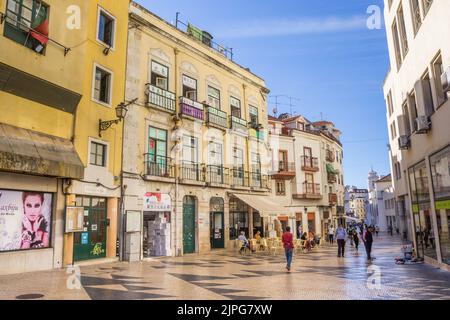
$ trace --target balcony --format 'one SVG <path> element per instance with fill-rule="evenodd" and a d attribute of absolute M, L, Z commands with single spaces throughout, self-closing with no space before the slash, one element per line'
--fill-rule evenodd
<path fill-rule="evenodd" d="M 336 174 L 328 173 L 327 176 L 328 183 L 333 184 L 331 183 L 335 183 L 337 182 L 337 178 Z"/>
<path fill-rule="evenodd" d="M 278 166 L 278 170 L 272 173 L 271 175 L 273 179 L 282 179 L 286 180 L 294 178 L 296 176 L 295 163 L 287 162 L 283 161 L 279 161 Z"/>
<path fill-rule="evenodd" d="M 152 85 L 147 83 L 148 93 L 148 105 L 167 112 L 171 114 L 175 114 L 176 109 L 176 105 L 175 94 L 171 92 Z"/>
<path fill-rule="evenodd" d="M 329 193 L 329 205 L 332 206 L 337 205 L 337 200 L 338 202 L 337 195 L 338 194 L 333 193 Z"/>
<path fill-rule="evenodd" d="M 180 179 L 184 181 L 204 182 L 202 171 L 201 168 L 201 164 L 193 162 L 189 161 L 182 161 L 181 165 L 180 166 Z"/>
<path fill-rule="evenodd" d="M 203 121 L 204 119 L 204 109 L 203 104 L 200 103 L 189 99 L 184 97 L 180 97 L 179 99 L 180 105 L 180 116 L 184 116 L 197 120 Z"/>
<path fill-rule="evenodd" d="M 222 166 L 212 165 L 208 165 L 206 169 L 206 181 L 208 185 L 215 186 L 228 185 L 229 183 L 229 169 Z"/>
<path fill-rule="evenodd" d="M 229 171 L 231 171 L 230 178 L 231 187 L 234 188 L 240 188 L 244 187 L 245 188 L 249 188 L 250 184 L 249 177 L 249 172 L 242 169 L 238 169 L 234 168 Z"/>
<path fill-rule="evenodd" d="M 145 175 L 153 177 L 169 178 L 172 179 L 175 177 L 175 172 L 174 167 L 172 164 L 172 159 L 164 156 L 156 156 L 153 154 L 144 154 L 145 162 Z"/>
<path fill-rule="evenodd" d="M 318 158 L 307 156 L 302 156 L 301 159 L 302 169 L 303 171 L 318 172 L 319 170 L 319 163 Z"/>
<path fill-rule="evenodd" d="M 326 161 L 331 162 L 331 163 L 335 162 L 335 154 L 334 152 L 330 150 L 326 150 Z"/>
<path fill-rule="evenodd" d="M 264 140 L 264 136 L 265 137 L 263 129 L 255 129 L 251 128 L 249 129 L 248 130 L 249 136 L 259 140 Z"/>
<path fill-rule="evenodd" d="M 337 206 L 337 214 L 341 215 L 345 214 L 345 207 L 343 206 Z"/>
<path fill-rule="evenodd" d="M 304 182 L 306 183 L 303 183 L 303 193 L 299 194 L 293 194 L 293 198 L 296 199 L 322 199 L 320 184 L 308 183 Z"/>
<path fill-rule="evenodd" d="M 206 120 L 208 125 L 211 126 L 217 127 L 221 129 L 227 129 L 227 114 L 223 111 L 214 108 L 209 106 L 206 106 Z"/>
<path fill-rule="evenodd" d="M 248 133 L 248 131 L 247 122 L 243 119 L 234 116 L 230 116 L 230 128 L 233 130 L 242 132 L 246 134 Z"/>

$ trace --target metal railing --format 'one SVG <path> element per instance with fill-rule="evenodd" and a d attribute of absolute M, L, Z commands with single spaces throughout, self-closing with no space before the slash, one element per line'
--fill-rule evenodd
<path fill-rule="evenodd" d="M 282 161 L 279 161 L 278 166 L 278 172 L 295 172 L 295 163 Z"/>
<path fill-rule="evenodd" d="M 164 156 L 156 156 L 153 154 L 146 153 L 148 154 L 144 154 L 145 160 L 145 174 L 152 176 L 163 177 L 174 178 L 175 174 L 174 170 L 174 166 L 172 164 L 172 159 Z"/>
<path fill-rule="evenodd" d="M 180 166 L 180 178 L 184 180 L 197 181 L 204 181 L 204 180 L 202 176 L 201 167 L 199 163 L 197 163 L 189 161 L 182 161 L 181 165 Z"/>
<path fill-rule="evenodd" d="M 227 58 L 233 61 L 233 49 L 219 44 L 212 40 L 212 36 L 208 33 L 200 30 L 192 26 L 189 22 L 187 23 L 180 20 L 180 14 L 181 13 L 177 12 L 176 17 L 176 25 L 175 23 L 176 28 L 190 36 L 200 42 L 208 46 L 217 52 L 223 55 Z"/>
<path fill-rule="evenodd" d="M 240 168 L 233 168 L 230 175 L 231 177 L 231 184 L 232 186 L 249 187 L 249 172 L 244 170 Z"/>
<path fill-rule="evenodd" d="M 208 124 L 212 124 L 221 127 L 225 129 L 227 128 L 227 116 L 226 112 L 220 110 L 212 107 L 210 106 L 206 106 L 206 119 Z"/>
<path fill-rule="evenodd" d="M 176 98 L 175 100 L 176 95 L 173 93 L 150 84 L 147 84 L 148 99 L 148 103 L 154 106 L 161 108 L 170 112 L 171 113 L 175 113 L 176 107 Z"/>
<path fill-rule="evenodd" d="M 329 173 L 328 172 L 327 177 L 328 183 L 336 183 L 337 181 L 337 176 L 335 174 Z"/>
<path fill-rule="evenodd" d="M 246 132 L 248 131 L 247 122 L 243 119 L 234 116 L 230 116 L 230 127 L 231 129 L 241 131 Z"/>
<path fill-rule="evenodd" d="M 318 170 L 319 168 L 319 162 L 318 158 L 309 156 L 302 156 L 301 158 L 302 168 L 305 169 Z"/>
<path fill-rule="evenodd" d="M 213 184 L 228 184 L 229 169 L 224 167 L 220 165 L 208 165 L 206 168 L 206 182 Z"/>
<path fill-rule="evenodd" d="M 326 161 L 330 162 L 334 162 L 335 160 L 335 153 L 331 150 L 326 150 Z"/>
<path fill-rule="evenodd" d="M 179 98 L 180 104 L 180 114 L 183 115 L 191 117 L 195 119 L 202 120 L 203 122 L 204 118 L 204 115 L 203 104 L 200 103 L 192 100 L 185 97 L 181 97 Z"/>
<path fill-rule="evenodd" d="M 330 205 L 334 205 L 337 204 L 337 194 L 333 193 L 329 193 L 329 201 Z"/>
<path fill-rule="evenodd" d="M 303 185 L 304 194 L 309 195 L 321 195 L 320 184 L 310 183 L 306 183 L 306 181 Z"/>

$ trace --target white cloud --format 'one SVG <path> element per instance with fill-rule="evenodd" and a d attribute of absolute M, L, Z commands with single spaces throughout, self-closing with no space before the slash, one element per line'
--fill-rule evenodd
<path fill-rule="evenodd" d="M 232 38 L 242 38 L 271 37 L 297 35 L 320 33 L 330 33 L 357 30 L 361 30 L 367 28 L 366 23 L 367 17 L 363 16 L 355 16 L 344 18 L 333 17 L 323 18 L 304 18 L 293 20 L 253 20 L 241 25 L 228 25 L 227 27 L 215 32 L 216 36 L 223 39 Z"/>

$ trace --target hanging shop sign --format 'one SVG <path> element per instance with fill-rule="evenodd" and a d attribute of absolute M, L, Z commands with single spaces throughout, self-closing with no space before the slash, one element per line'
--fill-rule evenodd
<path fill-rule="evenodd" d="M 445 200 L 447 201 L 436 201 L 436 210 L 446 210 L 450 209 L 450 200 Z"/>
<path fill-rule="evenodd" d="M 83 207 L 67 207 L 66 210 L 66 222 L 65 231 L 66 233 L 79 232 L 83 232 L 85 211 Z"/>
<path fill-rule="evenodd" d="M 0 188 L 0 252 L 41 248 L 45 248 L 50 246 L 50 236 L 52 220 L 52 194 L 48 193 L 2 190 Z"/>
<path fill-rule="evenodd" d="M 162 212 L 171 211 L 172 209 L 171 203 L 171 199 L 169 194 L 155 193 L 149 192 L 144 195 L 144 200 L 143 211 L 158 212 Z"/>

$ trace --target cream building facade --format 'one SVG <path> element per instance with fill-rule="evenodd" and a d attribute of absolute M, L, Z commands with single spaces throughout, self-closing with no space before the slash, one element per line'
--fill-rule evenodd
<path fill-rule="evenodd" d="M 267 174 L 269 160 L 266 130 L 267 126 L 267 96 L 269 92 L 262 79 L 226 57 L 223 51 L 214 49 L 210 35 L 190 25 L 184 29 L 178 28 L 164 21 L 136 3 L 131 3 L 126 96 L 127 101 L 137 100 L 129 109 L 125 126 L 123 171 L 125 190 L 124 204 L 125 260 L 138 260 L 153 256 L 168 256 L 207 252 L 216 248 L 232 248 L 239 233 L 244 230 L 248 238 L 258 229 L 263 233 L 269 232 L 268 216 L 284 209 L 269 200 L 269 178 Z"/>
<path fill-rule="evenodd" d="M 281 116 L 279 118 L 269 117 L 269 128 L 270 146 L 272 158 L 272 166 L 270 172 L 272 180 L 272 196 L 276 203 L 283 204 L 287 209 L 287 217 L 278 217 L 278 221 L 281 221 L 282 226 L 290 225 L 292 230 L 296 230 L 295 234 L 299 237 L 299 231 L 306 232 L 311 231 L 324 237 L 329 226 L 344 223 L 343 155 L 342 146 L 339 141 L 339 133 L 330 122 L 313 124 L 302 116 L 289 117 Z"/>
<path fill-rule="evenodd" d="M 449 158 L 450 130 L 448 124 L 450 117 L 449 87 L 450 71 L 450 22 L 448 15 L 450 8 L 450 1 L 395 1 L 385 1 L 385 16 L 391 68 L 384 83 L 384 93 L 386 100 L 391 153 L 391 168 L 399 216 L 405 216 L 407 221 L 418 256 L 423 257 L 426 261 L 448 269 L 450 262 L 449 219 L 450 215 L 450 179 Z"/>

